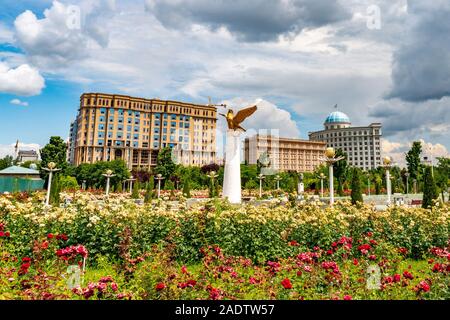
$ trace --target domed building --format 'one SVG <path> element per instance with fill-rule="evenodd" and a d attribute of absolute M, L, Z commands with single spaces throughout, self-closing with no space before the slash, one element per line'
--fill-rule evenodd
<path fill-rule="evenodd" d="M 313 141 L 321 141 L 326 142 L 327 147 L 332 147 L 336 149 L 342 149 L 347 155 L 347 161 L 349 165 L 367 170 L 379 167 L 382 163 L 381 158 L 381 145 L 382 127 L 381 123 L 373 123 L 366 127 L 352 127 L 350 119 L 345 113 L 336 110 L 327 116 L 324 123 L 324 130 L 309 133 L 309 139 Z"/>

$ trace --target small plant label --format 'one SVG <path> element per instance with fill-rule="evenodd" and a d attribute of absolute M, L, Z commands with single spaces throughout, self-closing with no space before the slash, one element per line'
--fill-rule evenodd
<path fill-rule="evenodd" d="M 367 279 L 366 284 L 366 288 L 369 290 L 380 290 L 381 286 L 381 276 L 380 267 L 377 265 L 370 265 L 367 269 L 368 278 Z"/>
<path fill-rule="evenodd" d="M 81 283 L 81 271 L 80 266 L 76 265 L 72 265 L 67 268 L 67 285 L 70 290 L 75 289 L 80 287 Z"/>

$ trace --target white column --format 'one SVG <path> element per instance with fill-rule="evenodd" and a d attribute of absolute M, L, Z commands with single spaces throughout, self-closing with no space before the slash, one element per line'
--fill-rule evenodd
<path fill-rule="evenodd" d="M 240 133 L 241 132 L 229 129 L 227 132 L 226 147 L 226 159 L 224 173 L 223 198 L 228 198 L 229 201 L 236 204 L 241 203 L 241 187 L 240 164 Z"/>
<path fill-rule="evenodd" d="M 333 205 L 334 203 L 334 181 L 333 170 L 333 166 L 331 162 L 329 165 L 329 179 L 330 199 L 330 205 Z"/>
<path fill-rule="evenodd" d="M 45 203 L 48 207 L 49 203 L 50 193 L 51 188 L 52 176 L 52 171 L 49 172 L 48 186 L 46 198 L 46 201 Z"/>
<path fill-rule="evenodd" d="M 106 196 L 109 196 L 110 182 L 110 177 L 107 177 L 106 192 Z"/>
<path fill-rule="evenodd" d="M 391 188 L 390 173 L 388 168 L 386 171 L 386 177 L 387 193 L 387 204 L 390 205 L 391 203 Z"/>
<path fill-rule="evenodd" d="M 161 179 L 158 179 L 158 195 L 157 193 L 158 199 L 160 198 L 161 186 Z"/>
<path fill-rule="evenodd" d="M 323 179 L 322 177 L 321 182 L 321 198 L 323 198 L 324 194 Z"/>

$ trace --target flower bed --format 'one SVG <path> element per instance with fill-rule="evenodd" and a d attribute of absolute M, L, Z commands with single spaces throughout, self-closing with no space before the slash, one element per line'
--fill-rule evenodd
<path fill-rule="evenodd" d="M 347 203 L 338 203 L 332 208 L 326 208 L 320 203 L 297 205 L 290 203 L 281 206 L 277 199 L 256 208 L 250 205 L 236 206 L 217 200 L 188 209 L 182 200 L 175 211 L 170 202 L 156 200 L 144 206 L 137 205 L 125 195 L 113 195 L 109 199 L 88 193 L 63 194 L 63 198 L 71 198 L 61 207 L 45 208 L 42 204 L 43 195 L 39 193 L 30 196 L 0 196 L 0 299 L 209 299 L 400 299 L 430 298 L 449 299 L 447 286 L 449 267 L 449 205 L 432 210 L 396 207 L 380 213 L 367 206 L 352 206 Z M 71 264 L 87 270 L 79 287 L 68 291 L 66 269 Z M 380 273 L 380 287 L 375 290 L 367 290 L 367 269 L 378 266 Z"/>

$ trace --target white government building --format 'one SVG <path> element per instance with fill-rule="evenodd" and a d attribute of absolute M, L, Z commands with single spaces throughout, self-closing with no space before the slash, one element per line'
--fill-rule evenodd
<path fill-rule="evenodd" d="M 332 147 L 336 149 L 341 149 L 348 155 L 347 160 L 349 165 L 366 170 L 376 168 L 382 165 L 381 152 L 381 145 L 382 127 L 381 123 L 373 123 L 366 127 L 352 127 L 349 117 L 345 114 L 336 110 L 330 114 L 326 119 L 324 124 L 325 130 L 309 133 L 309 139 L 313 141 L 321 141 L 326 142 L 327 147 Z"/>

